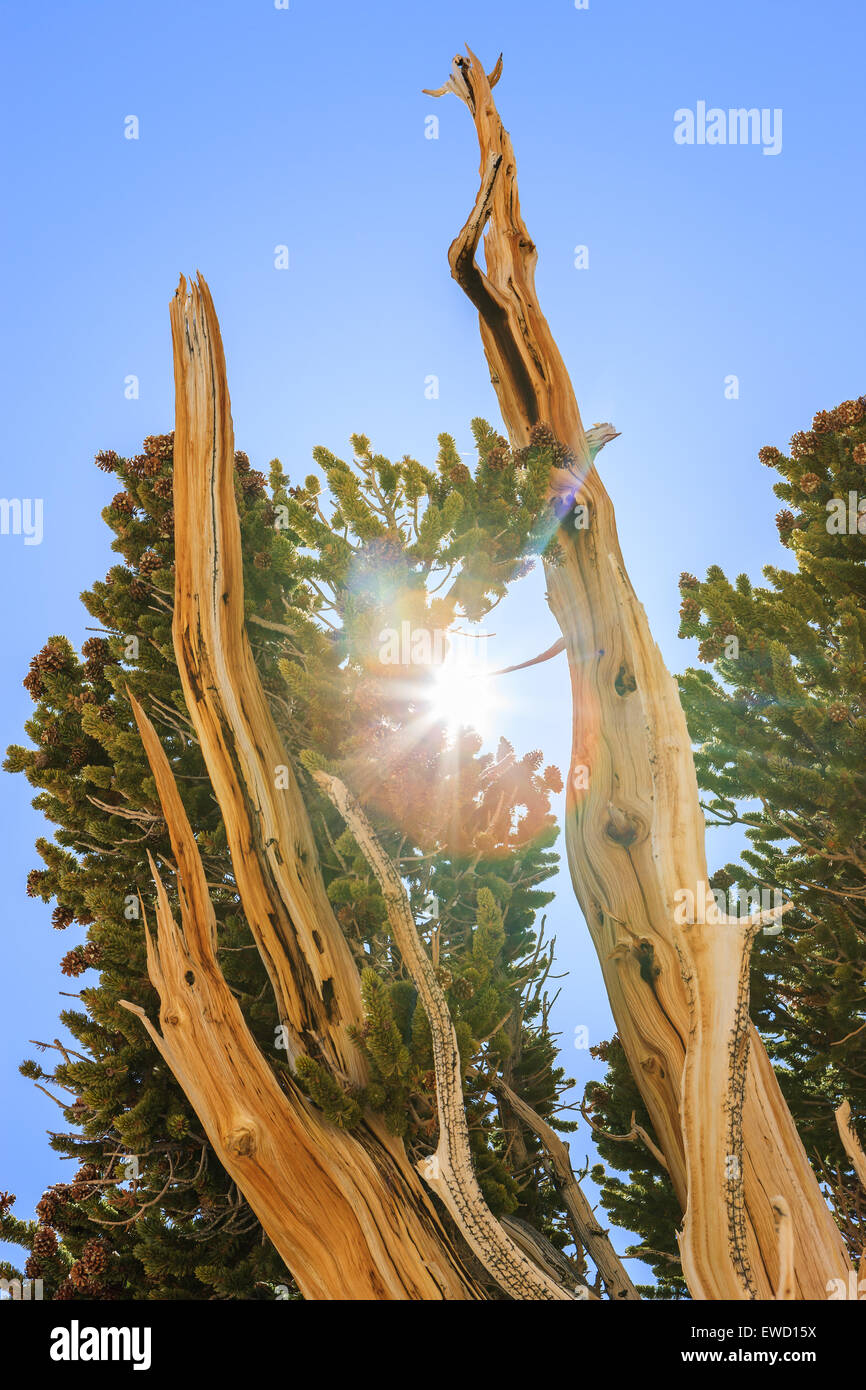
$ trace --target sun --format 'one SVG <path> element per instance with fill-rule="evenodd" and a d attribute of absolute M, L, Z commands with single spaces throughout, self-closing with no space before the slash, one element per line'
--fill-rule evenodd
<path fill-rule="evenodd" d="M 478 664 L 450 656 L 435 673 L 431 705 L 431 716 L 445 723 L 450 737 L 455 736 L 461 727 L 472 727 L 481 735 L 489 734 L 492 714 L 498 703 L 490 676 Z"/>

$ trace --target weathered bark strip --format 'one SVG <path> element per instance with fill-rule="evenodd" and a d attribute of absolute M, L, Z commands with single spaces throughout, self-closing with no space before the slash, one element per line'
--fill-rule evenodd
<path fill-rule="evenodd" d="M 316 782 L 327 792 L 354 836 L 381 887 L 394 939 L 429 1019 L 432 1039 L 439 1128 L 437 1151 L 419 1164 L 419 1169 L 445 1205 L 470 1247 L 500 1287 L 514 1298 L 523 1301 L 571 1300 L 571 1295 L 524 1253 L 488 1208 L 476 1178 L 472 1162 L 463 1093 L 461 1058 L 447 1000 L 417 933 L 409 901 L 398 871 L 384 852 L 363 809 L 338 778 L 322 771 L 314 773 Z"/>
<path fill-rule="evenodd" d="M 845 1099 L 835 1112 L 835 1118 L 840 1138 L 862 1186 L 866 1191 L 866 1154 L 853 1127 L 850 1103 Z"/>
<path fill-rule="evenodd" d="M 288 1036 L 290 1061 L 302 1053 L 318 1058 L 352 1083 L 364 1083 L 364 1061 L 347 1036 L 346 1024 L 362 1022 L 360 985 L 355 964 L 326 894 L 309 819 L 264 695 L 244 626 L 242 558 L 235 490 L 234 439 L 221 336 L 209 289 L 201 276 L 188 290 L 183 277 L 171 306 L 176 397 L 174 484 L 176 574 L 173 637 L 185 698 L 222 814 L 244 912 L 271 979 Z M 274 786 L 278 767 L 283 769 L 281 789 Z"/>
<path fill-rule="evenodd" d="M 556 1133 L 522 1098 L 503 1082 L 495 1081 L 493 1089 L 504 1097 L 515 1113 L 540 1139 L 549 1156 L 559 1182 L 559 1191 L 571 1219 L 573 1232 L 592 1259 L 601 1275 L 611 1299 L 615 1301 L 639 1300 L 639 1295 L 611 1244 L 608 1234 L 598 1223 L 589 1202 L 576 1179 L 571 1163 L 568 1146 Z"/>
<path fill-rule="evenodd" d="M 678 695 L 624 569 L 610 500 L 596 472 L 570 380 L 537 299 L 534 282 L 536 250 L 520 214 L 512 144 L 499 118 L 484 69 L 472 53 L 455 59 L 446 87 L 462 99 L 473 115 L 480 146 L 481 185 L 473 210 L 448 253 L 453 275 L 479 311 L 481 337 L 506 427 L 514 447 L 528 445 L 533 426 L 544 422 L 573 454 L 573 465 L 553 471 L 550 495 L 564 521 L 557 532 L 564 563 L 547 568 L 549 601 L 566 641 L 573 695 L 572 773 L 568 790 L 566 844 L 575 891 L 598 952 L 617 1028 L 684 1210 L 692 1196 L 708 1206 L 690 1212 L 685 1240 L 705 1232 L 691 1258 L 692 1293 L 699 1298 L 773 1297 L 779 1265 L 770 1193 L 779 1193 L 792 1213 L 798 1298 L 822 1298 L 828 1269 L 849 1268 L 844 1244 L 820 1191 L 760 1040 L 750 1024 L 713 1036 L 713 1020 L 731 1019 L 731 986 L 739 974 L 739 950 L 716 981 L 711 937 L 727 926 L 702 924 L 678 927 L 674 917 L 677 891 L 707 884 L 704 829 L 688 732 Z M 741 1066 L 746 1067 L 742 1111 L 743 1220 L 718 1164 L 724 1134 L 709 1112 L 723 1107 L 732 1140 Z M 714 1075 L 712 1094 L 690 1083 L 688 1105 L 698 1104 L 704 1115 L 682 1115 L 684 1062 L 690 1050 L 693 1074 Z M 589 530 L 569 528 L 569 511 L 578 495 L 589 516 Z M 484 229 L 486 273 L 474 259 Z M 707 1048 L 720 1050 L 718 1066 L 711 1064 Z M 711 1144 L 696 1139 L 705 1128 Z"/>
<path fill-rule="evenodd" d="M 333 1300 L 472 1299 L 478 1292 L 448 1244 L 420 1182 L 405 1160 L 402 1168 L 371 1134 L 356 1137 L 328 1123 L 291 1082 L 284 1091 L 260 1052 L 217 962 L 215 919 L 197 846 L 165 755 L 152 726 L 137 703 L 130 697 L 168 826 L 175 858 L 182 926 L 175 922 L 163 884 L 151 860 L 158 901 L 156 941 L 147 931 L 148 972 L 160 999 L 160 1033 L 138 1006 L 120 1001 L 138 1016 L 196 1112 L 219 1159 L 246 1198 L 307 1299 Z"/>

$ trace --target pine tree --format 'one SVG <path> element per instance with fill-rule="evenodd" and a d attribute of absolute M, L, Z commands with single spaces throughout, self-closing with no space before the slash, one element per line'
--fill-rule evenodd
<path fill-rule="evenodd" d="M 784 505 L 776 517 L 780 540 L 792 553 L 794 568 L 766 565 L 761 588 L 743 574 L 731 582 L 718 565 L 709 568 L 704 582 L 687 573 L 681 577 L 681 636 L 699 639 L 699 657 L 710 669 L 689 669 L 680 680 L 709 825 L 742 826 L 747 845 L 737 862 L 720 865 L 711 884 L 730 904 L 775 892 L 794 905 L 780 931 L 761 932 L 752 951 L 751 1010 L 777 1071 L 783 1092 L 856 1266 L 864 1253 L 864 1196 L 840 1140 L 833 1112 L 846 1099 L 861 1120 L 866 1112 L 866 1023 L 864 1016 L 866 921 L 866 846 L 862 813 L 866 787 L 866 396 L 815 415 L 811 430 L 794 435 L 787 456 L 774 447 L 762 448 L 759 460 L 781 476 L 773 489 Z M 673 1233 L 680 1214 L 666 1175 L 640 1148 L 599 1140 L 599 1150 L 609 1167 L 629 1170 L 628 1184 L 607 1174 L 602 1198 L 614 1221 L 640 1233 L 647 1247 L 675 1256 Z M 632 1110 L 650 1128 L 616 1039 L 602 1051 L 610 1067 L 605 1083 L 588 1089 L 601 1128 L 622 1134 Z M 679 1288 L 675 1265 L 657 1260 L 653 1265 L 662 1287 Z"/>
<path fill-rule="evenodd" d="M 318 764 L 338 769 L 369 804 L 384 844 L 398 860 L 451 1006 L 461 1047 L 473 1154 L 482 1190 L 494 1211 L 515 1213 L 564 1249 L 575 1237 L 537 1140 L 491 1092 L 490 1080 L 501 1076 L 542 1118 L 567 1131 L 558 1096 L 570 1083 L 557 1063 L 543 983 L 551 959 L 533 924 L 551 895 L 538 887 L 555 868 L 549 797 L 562 783 L 536 752 L 519 758 L 503 740 L 496 753 L 482 753 L 480 737 L 464 728 L 453 742 L 431 711 L 435 664 L 390 665 L 381 661 L 379 633 L 407 621 L 420 631 L 446 633 L 458 611 L 475 618 L 487 611 L 551 544 L 552 527 L 541 501 L 550 458 L 545 438 L 515 456 L 483 421 L 475 421 L 479 461 L 473 475 L 444 435 L 435 472 L 407 458 L 393 465 L 356 435 L 351 466 L 317 449 L 322 474 L 293 487 L 276 460 L 267 482 L 240 451 L 235 460 L 250 638 L 285 746 L 309 799 L 327 889 L 363 974 L 366 1023 L 356 1040 L 370 1061 L 370 1084 L 354 1095 L 316 1059 L 301 1059 L 294 1078 L 333 1123 L 351 1128 L 368 1106 L 420 1157 L 435 1143 L 436 1113 L 429 1026 L 388 934 L 384 901 L 360 851 L 308 774 Z M 53 926 L 83 935 L 62 957 L 63 973 L 81 982 L 79 1006 L 60 1015 L 76 1046 L 47 1042 L 20 1070 L 39 1085 L 64 1093 L 65 1130 L 52 1135 L 52 1147 L 80 1165 L 72 1182 L 54 1184 L 40 1201 L 37 1221 L 18 1220 L 4 1208 L 1 1233 L 31 1251 L 25 1268 L 57 1298 L 266 1298 L 292 1282 L 245 1201 L 221 1168 L 188 1102 L 120 998 L 154 1010 L 144 951 L 144 924 L 154 911 L 148 855 L 171 866 L 171 851 L 155 788 L 131 714 L 130 693 L 143 704 L 160 733 L 205 865 L 217 916 L 221 967 L 274 1073 L 289 1071 L 274 1044 L 279 1022 L 265 972 L 240 907 L 224 830 L 183 701 L 171 637 L 173 584 L 172 435 L 152 436 L 133 460 L 102 452 L 95 462 L 122 485 L 103 514 L 122 560 L 81 598 L 98 627 L 79 650 L 61 635 L 48 639 L 24 679 L 36 709 L 26 728 L 34 747 L 12 747 L 4 764 L 39 788 L 34 803 L 58 829 L 37 844 L 44 866 L 28 874 L 27 893 L 55 904 Z M 444 575 L 451 583 L 444 596 L 430 597 Z"/>

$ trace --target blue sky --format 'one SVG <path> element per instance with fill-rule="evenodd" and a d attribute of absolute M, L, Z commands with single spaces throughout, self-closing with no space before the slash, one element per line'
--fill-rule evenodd
<path fill-rule="evenodd" d="M 278 455 L 294 478 L 306 474 L 315 443 L 342 450 L 352 430 L 368 433 L 379 451 L 431 461 L 443 428 L 468 450 L 472 416 L 498 417 L 472 309 L 450 279 L 445 255 L 477 192 L 477 155 L 471 119 L 456 99 L 422 95 L 445 80 L 453 54 L 467 41 L 489 66 L 505 52 L 497 101 L 516 148 L 523 213 L 539 249 L 538 290 L 575 384 L 585 421 L 612 420 L 623 433 L 600 457 L 632 578 L 672 670 L 693 660 L 692 645 L 677 641 L 678 573 L 720 562 L 731 574 L 780 561 L 770 475 L 755 459 L 762 443 L 784 444 L 816 411 L 863 392 L 864 134 L 862 4 L 738 0 L 666 3 L 554 0 L 440 0 L 436 5 L 292 0 L 286 12 L 267 0 L 10 4 L 3 7 L 5 171 L 2 495 L 44 499 L 43 543 L 0 535 L 3 618 L 0 739 L 19 742 L 31 702 L 20 683 L 32 654 L 56 631 L 80 644 L 89 620 L 77 597 L 113 560 L 100 514 L 114 487 L 90 462 L 98 448 L 137 453 L 143 437 L 174 425 L 168 304 L 180 271 L 206 274 L 222 321 L 237 442 L 259 468 Z M 0 1185 L 18 1193 L 23 1214 L 68 1166 L 49 1150 L 44 1132 L 61 1117 L 54 1104 L 16 1073 L 30 1039 L 57 1036 L 59 957 L 79 939 L 53 933 L 49 909 L 23 895 L 35 835 L 45 832 L 24 779 L 5 777 L 1 883 L 3 928 Z M 582 1023 L 595 1043 L 612 1031 L 597 964 L 567 881 L 548 914 L 566 978 L 556 1010 L 566 1065 L 583 1085 L 594 1064 L 570 1043 Z M 522 750 L 542 746 L 548 760 L 567 765 L 569 728 L 567 672 L 561 663 L 509 676 L 500 728 Z M 674 143 L 674 111 L 707 106 L 782 109 L 782 150 Z M 491 655 L 500 665 L 536 654 L 558 635 L 534 574 L 494 614 Z M 592 1151 L 584 1126 L 571 1142 L 575 1158 Z M 274 246 L 289 246 L 289 270 L 274 269 Z M 140 139 L 124 139 L 126 116 L 138 116 Z M 589 268 L 575 269 L 575 246 L 589 247 Z M 425 118 L 439 117 L 439 139 L 425 139 Z M 139 399 L 124 398 L 127 376 L 139 377 Z M 439 399 L 424 397 L 428 376 L 439 377 Z M 725 399 L 725 378 L 738 377 L 738 399 Z"/>

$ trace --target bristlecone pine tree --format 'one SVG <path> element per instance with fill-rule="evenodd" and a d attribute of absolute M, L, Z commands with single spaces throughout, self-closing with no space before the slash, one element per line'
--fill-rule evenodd
<path fill-rule="evenodd" d="M 856 1266 L 864 1258 L 866 1198 L 837 1109 L 848 1101 L 855 1116 L 866 1116 L 866 837 L 863 824 L 866 785 L 866 504 L 866 401 L 866 396 L 816 414 L 811 430 L 794 435 L 787 456 L 771 445 L 760 450 L 759 460 L 782 476 L 773 489 L 784 505 L 775 518 L 781 542 L 793 552 L 794 569 L 766 565 L 767 587 L 755 587 L 745 574 L 731 582 L 717 565 L 702 580 L 682 574 L 681 636 L 700 639 L 699 658 L 714 670 L 689 669 L 679 681 L 710 824 L 742 826 L 748 845 L 738 862 L 722 865 L 710 881 L 724 896 L 780 891 L 795 904 L 782 932 L 758 936 L 751 962 L 751 1007 L 814 1169 Z M 684 1290 L 674 1237 L 679 1211 L 667 1173 L 642 1145 L 596 1139 L 607 1167 L 629 1172 L 627 1183 L 598 1169 L 604 1204 L 612 1220 L 639 1233 L 659 1281 L 654 1295 L 670 1297 Z M 618 1135 L 630 1130 L 631 1116 L 650 1124 L 616 1038 L 595 1051 L 610 1067 L 605 1082 L 587 1087 L 587 1100 L 600 1131 Z"/>
<path fill-rule="evenodd" d="M 428 1021 L 389 932 L 385 899 L 354 839 L 302 766 L 339 769 L 374 814 L 382 843 L 398 864 L 448 1000 L 460 1048 L 474 1168 L 489 1208 L 550 1258 L 570 1246 L 561 1276 L 575 1285 L 586 1270 L 585 1249 L 535 1131 L 516 1118 L 509 1092 L 561 1131 L 575 1126 L 555 1113 L 566 1080 L 556 1063 L 544 985 L 552 959 L 534 920 L 551 895 L 540 887 L 555 867 L 549 793 L 562 789 L 559 772 L 501 742 L 495 757 L 468 728 L 452 743 L 432 710 L 434 670 L 430 637 L 451 627 L 456 607 L 480 617 L 549 537 L 533 535 L 551 459 L 543 446 L 516 457 L 482 420 L 474 422 L 479 459 L 474 477 L 444 434 L 435 472 L 408 458 L 392 464 L 356 435 L 351 465 L 317 449 L 330 505 L 327 517 L 318 476 L 292 488 L 275 460 L 268 485 L 242 452 L 234 455 L 233 493 L 240 517 L 248 632 L 288 762 L 274 780 L 297 774 L 303 786 L 327 893 L 359 973 L 364 1017 L 348 1030 L 367 1067 L 364 1083 L 349 1084 L 312 1049 L 288 1062 L 273 992 L 239 900 L 225 829 L 184 703 L 170 634 L 175 563 L 172 435 L 150 437 L 135 459 L 102 452 L 95 462 L 122 486 L 103 513 L 123 561 L 82 597 L 99 628 L 77 655 L 66 638 L 52 637 L 32 661 L 25 683 L 37 706 L 27 730 L 35 748 L 10 748 L 5 765 L 41 789 L 35 803 L 60 829 L 37 845 L 46 866 L 28 875 L 27 893 L 55 903 L 53 926 L 87 928 L 60 964 L 65 975 L 84 980 L 79 1007 L 61 1015 L 78 1048 L 53 1040 L 21 1068 L 25 1075 L 67 1097 L 53 1147 L 80 1165 L 73 1179 L 47 1190 L 33 1224 L 3 1214 L 2 1234 L 30 1249 L 25 1274 L 45 1279 L 54 1297 L 269 1298 L 292 1281 L 243 1193 L 225 1172 L 186 1096 L 121 998 L 155 1012 L 159 1003 L 147 973 L 144 924 L 154 913 L 148 857 L 172 865 L 169 838 L 128 695 L 150 710 L 196 835 L 218 922 L 217 960 L 278 1087 L 299 1086 L 325 1122 L 354 1135 L 377 1125 L 383 1143 L 418 1158 L 434 1149 L 437 1125 L 432 1049 Z M 497 1288 L 466 1251 L 478 1292 Z M 409 623 L 414 651 L 406 651 L 403 623 Z M 427 592 L 452 573 L 439 598 Z M 501 541 L 477 548 L 481 532 Z"/>
<path fill-rule="evenodd" d="M 98 968 L 100 981 L 64 1019 L 78 1046 L 51 1039 L 52 1066 L 29 1060 L 24 1072 L 66 1091 L 57 1149 L 81 1162 L 74 1179 L 45 1193 L 36 1223 L 15 1222 L 4 1194 L 2 1231 L 31 1250 L 26 1273 L 45 1279 L 56 1297 L 302 1297 L 306 1299 L 632 1299 L 638 1295 L 591 1211 L 555 1130 L 562 1088 L 544 987 L 552 959 L 536 919 L 553 865 L 549 794 L 561 786 L 558 772 L 502 743 L 493 757 L 465 730 L 452 745 L 432 703 L 437 634 L 484 616 L 538 556 L 568 658 L 573 698 L 573 752 L 566 785 L 565 837 L 574 890 L 598 955 L 624 1057 L 646 1113 L 638 1133 L 669 1177 L 683 1219 L 678 1242 L 688 1292 L 702 1299 L 821 1298 L 829 1275 L 848 1277 L 851 1259 L 749 1011 L 750 956 L 761 926 L 778 925 L 779 910 L 740 919 L 717 912 L 707 880 L 703 819 L 685 715 L 624 569 L 613 510 L 593 461 L 612 426 L 585 433 L 573 389 L 534 290 L 535 248 L 520 213 L 513 151 L 491 96 L 502 62 L 489 75 L 470 51 L 435 94 L 454 93 L 473 115 L 481 154 L 480 193 L 449 254 L 452 274 L 474 305 L 508 439 L 476 420 L 477 466 L 473 473 L 444 435 L 436 468 L 382 458 L 358 435 L 352 464 L 319 450 L 320 474 L 293 488 L 275 463 L 269 485 L 235 449 L 223 345 L 208 285 L 181 282 L 171 307 L 176 395 L 175 434 L 150 439 L 137 459 L 99 458 L 123 483 L 105 514 L 124 560 L 84 598 L 100 629 L 77 654 L 65 638 L 49 638 L 26 680 L 38 708 L 27 730 L 36 748 L 10 750 L 8 762 L 41 788 L 36 804 L 58 827 L 29 891 L 55 903 L 54 926 L 88 929 L 63 962 L 71 977 Z M 866 1180 L 866 1162 L 844 1112 L 840 1127 L 853 1168 Z M 685 921 L 675 911 L 685 888 L 701 909 Z"/>

